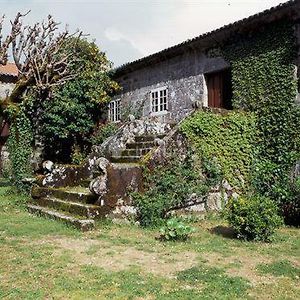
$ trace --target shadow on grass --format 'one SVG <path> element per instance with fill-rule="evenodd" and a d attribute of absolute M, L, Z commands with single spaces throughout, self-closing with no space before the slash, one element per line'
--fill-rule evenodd
<path fill-rule="evenodd" d="M 219 235 L 225 238 L 232 239 L 236 239 L 236 235 L 234 230 L 233 229 L 233 228 L 225 226 L 217 226 L 209 230 L 213 234 Z"/>

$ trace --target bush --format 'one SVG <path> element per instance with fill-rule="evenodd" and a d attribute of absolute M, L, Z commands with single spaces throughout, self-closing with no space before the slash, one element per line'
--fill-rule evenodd
<path fill-rule="evenodd" d="M 78 145 L 74 145 L 72 148 L 71 158 L 72 162 L 72 164 L 79 165 L 84 162 L 85 158 L 86 158 L 86 154 L 85 153 L 81 151 L 80 147 Z"/>
<path fill-rule="evenodd" d="M 144 193 L 132 193 L 131 195 L 133 199 L 135 205 L 138 211 L 137 215 L 137 219 L 142 227 L 154 227 L 162 225 L 165 217 L 167 208 L 169 207 L 167 198 L 162 196 L 158 193 L 155 198 L 147 193 L 143 194 Z"/>
<path fill-rule="evenodd" d="M 240 197 L 236 199 L 232 198 L 229 201 L 224 212 L 226 219 L 236 232 L 238 238 L 247 240 L 262 241 L 270 241 L 275 229 L 281 226 L 283 222 L 281 218 L 278 214 L 278 209 L 275 203 L 270 199 L 258 196 L 253 197 Z"/>
<path fill-rule="evenodd" d="M 137 219 L 143 227 L 154 227 L 162 225 L 168 217 L 170 211 L 187 207 L 186 203 L 192 194 L 198 199 L 204 198 L 214 185 L 215 186 L 222 181 L 222 175 L 218 167 L 212 163 L 201 161 L 197 158 L 193 151 L 189 149 L 183 158 L 181 158 L 178 149 L 174 148 L 174 152 L 168 158 L 168 162 L 161 166 L 158 166 L 152 171 L 145 169 L 144 174 L 144 189 L 143 193 L 133 193 L 131 194 L 134 205 L 137 207 Z"/>
<path fill-rule="evenodd" d="M 168 220 L 165 226 L 160 229 L 160 238 L 163 240 L 173 240 L 173 241 L 177 240 L 184 241 L 188 239 L 189 235 L 195 231 L 195 228 L 194 228 L 189 225 L 188 225 L 176 218 L 173 218 Z"/>
<path fill-rule="evenodd" d="M 99 126 L 95 133 L 93 135 L 91 139 L 92 145 L 100 145 L 108 138 L 112 136 L 117 132 L 118 128 L 118 126 L 114 123 L 106 123 L 108 124 L 103 124 Z"/>
<path fill-rule="evenodd" d="M 285 223 L 285 224 L 293 226 L 300 226 L 300 177 L 297 177 L 292 185 L 292 191 L 290 197 L 285 201 L 281 205 L 281 210 Z"/>

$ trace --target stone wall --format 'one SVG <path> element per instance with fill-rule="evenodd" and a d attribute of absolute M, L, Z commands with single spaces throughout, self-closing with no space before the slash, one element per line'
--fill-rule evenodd
<path fill-rule="evenodd" d="M 15 85 L 14 83 L 8 83 L 1 81 L 0 82 L 0 98 L 4 98 L 8 95 L 6 94 L 10 94 L 10 93 L 13 89 Z"/>
<path fill-rule="evenodd" d="M 132 106 L 136 110 L 141 110 L 143 117 L 147 117 L 152 116 L 151 107 L 151 90 L 164 87 L 168 88 L 168 112 L 160 114 L 160 118 L 165 122 L 172 122 L 176 123 L 185 117 L 188 113 L 192 111 L 195 106 L 207 106 L 207 91 L 205 79 L 205 74 L 222 70 L 229 67 L 228 63 L 222 58 L 209 58 L 200 50 L 187 49 L 183 54 L 165 60 L 115 78 L 119 82 L 123 89 L 121 93 L 114 98 L 121 99 L 121 109 L 125 110 L 125 107 Z"/>

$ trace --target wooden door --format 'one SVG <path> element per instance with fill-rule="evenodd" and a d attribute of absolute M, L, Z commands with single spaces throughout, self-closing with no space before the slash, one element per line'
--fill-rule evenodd
<path fill-rule="evenodd" d="M 215 73 L 207 75 L 207 79 L 208 97 L 208 105 L 209 107 L 220 108 L 224 107 L 224 99 L 223 95 L 224 87 L 224 78 L 223 73 L 219 72 L 221 73 Z"/>

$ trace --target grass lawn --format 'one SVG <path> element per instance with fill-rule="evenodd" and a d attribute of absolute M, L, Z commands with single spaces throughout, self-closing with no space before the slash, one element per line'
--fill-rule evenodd
<path fill-rule="evenodd" d="M 233 239 L 226 225 L 219 220 L 200 221 L 194 225 L 198 230 L 187 243 L 163 243 L 156 240 L 157 230 L 145 230 L 133 225 L 117 225 L 99 222 L 97 230 L 87 233 L 82 233 L 57 222 L 29 215 L 24 208 L 25 198 L 14 194 L 9 195 L 6 188 L 0 188 L 0 299 L 212 299 L 300 299 L 300 229 L 284 228 L 280 230 L 274 243 L 270 244 L 244 242 Z"/>

